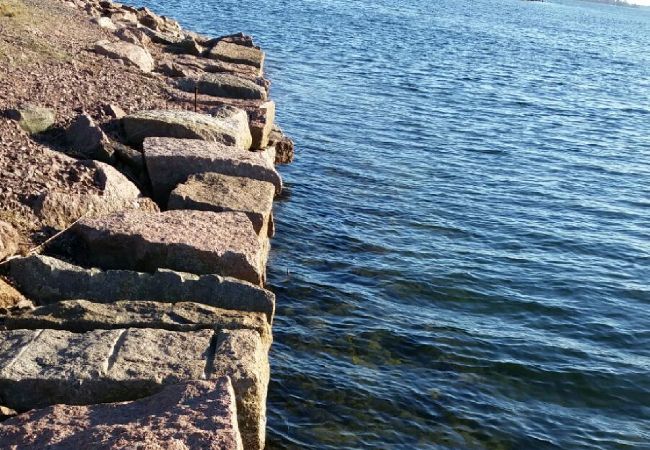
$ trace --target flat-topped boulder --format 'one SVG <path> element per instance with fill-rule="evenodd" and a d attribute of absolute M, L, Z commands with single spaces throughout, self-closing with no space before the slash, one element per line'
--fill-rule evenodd
<path fill-rule="evenodd" d="M 10 274 L 22 292 L 34 301 L 40 304 L 83 298 L 95 302 L 113 302 L 121 300 L 152 300 L 173 303 L 186 301 L 202 303 L 223 309 L 264 313 L 270 323 L 273 317 L 275 298 L 273 293 L 247 282 L 214 274 L 198 275 L 161 269 L 146 273 L 123 270 L 103 270 L 96 268 L 84 268 L 52 257 L 41 255 L 33 255 L 15 259 L 10 262 Z"/>
<path fill-rule="evenodd" d="M 243 450 L 237 417 L 235 395 L 229 378 L 222 377 L 211 381 L 191 381 L 176 385 L 167 386 L 160 392 L 137 401 L 89 405 L 54 405 L 42 410 L 34 410 L 0 423 L 0 448 L 35 449 L 54 448 L 63 449 L 125 450 L 134 448 L 134 443 L 146 443 L 147 448 L 184 449 Z"/>
<path fill-rule="evenodd" d="M 48 406 L 57 403 L 82 404 L 132 400 L 155 392 L 163 385 L 201 378 L 208 363 L 207 358 L 214 330 L 202 330 L 185 333 L 154 329 L 97 330 L 84 333 L 74 333 L 60 330 L 40 329 L 7 331 L 0 332 L 2 356 L 7 359 L 0 358 L 0 393 L 8 406 L 19 411 Z"/>
<path fill-rule="evenodd" d="M 206 172 L 213 172 L 231 176 L 244 177 L 272 183 L 275 187 L 276 195 L 282 191 L 282 180 L 274 165 L 262 154 L 226 146 L 218 143 L 213 143 L 197 140 L 186 140 L 166 138 L 146 138 L 144 144 L 144 154 L 146 163 L 155 195 L 161 198 L 166 198 L 177 185 L 187 180 L 189 176 Z"/>
<path fill-rule="evenodd" d="M 201 76 L 197 79 L 191 78 L 183 78 L 178 81 L 178 87 L 183 90 L 190 92 L 197 90 L 201 94 L 217 97 L 240 99 L 257 99 L 266 100 L 268 96 L 266 88 L 257 83 L 253 80 L 229 73 L 208 73 Z"/>
<path fill-rule="evenodd" d="M 139 145 L 148 137 L 162 137 L 186 139 L 197 139 L 219 143 L 229 146 L 233 146 L 243 149 L 249 149 L 252 143 L 252 139 L 248 123 L 248 118 L 245 111 L 235 108 L 231 108 L 228 115 L 223 114 L 217 117 L 191 111 L 179 110 L 156 110 L 140 111 L 122 118 L 123 127 L 127 138 L 132 144 Z"/>
<path fill-rule="evenodd" d="M 121 41 L 116 42 L 100 41 L 95 44 L 94 50 L 98 54 L 103 55 L 113 59 L 118 59 L 138 68 L 142 71 L 147 73 L 153 71 L 155 64 L 153 58 L 148 50 L 140 46 L 127 42 Z"/>
<path fill-rule="evenodd" d="M 267 348 L 254 330 L 223 330 L 216 333 L 212 330 L 182 332 L 154 329 L 130 329 L 98 330 L 82 333 L 48 329 L 0 331 L 0 394 L 8 407 L 21 411 L 49 406 L 58 403 L 78 405 L 134 400 L 160 391 L 163 386 L 201 379 L 214 379 L 227 376 L 231 379 L 237 401 L 238 421 L 246 449 L 263 449 L 266 414 L 265 406 L 269 377 Z"/>
<path fill-rule="evenodd" d="M 32 329 L 57 329 L 78 333 L 100 329 L 139 328 L 155 328 L 173 331 L 194 331 L 204 329 L 252 329 L 259 334 L 264 344 L 271 345 L 271 329 L 264 313 L 235 311 L 217 308 L 199 303 L 189 302 L 169 303 L 153 301 L 140 301 L 128 300 L 109 303 L 98 303 L 85 300 L 66 300 L 38 307 L 14 310 L 7 315 L 0 317 L 0 324 L 7 330 Z"/>
<path fill-rule="evenodd" d="M 241 45 L 223 40 L 221 40 L 214 45 L 210 50 L 208 54 L 208 58 L 218 60 L 234 63 L 250 65 L 261 69 L 263 66 L 265 55 L 261 49 L 254 47 Z"/>
<path fill-rule="evenodd" d="M 168 204 L 168 209 L 189 209 L 220 212 L 229 211 L 236 211 L 245 213 L 251 221 L 256 232 L 261 236 L 272 237 L 274 230 L 272 215 L 273 200 L 276 188 L 269 182 L 208 172 L 190 177 L 187 182 L 179 185 L 171 193 Z"/>
<path fill-rule="evenodd" d="M 71 228 L 71 233 L 81 241 L 76 257 L 90 265 L 106 269 L 122 269 L 142 271 L 152 271 L 163 268 L 199 274 L 216 274 L 233 277 L 263 286 L 265 279 L 265 267 L 269 249 L 255 232 L 247 215 L 239 212 L 228 212 L 218 213 L 206 211 L 175 210 L 158 213 L 144 213 L 137 211 L 130 211 L 92 219 L 82 219 Z"/>

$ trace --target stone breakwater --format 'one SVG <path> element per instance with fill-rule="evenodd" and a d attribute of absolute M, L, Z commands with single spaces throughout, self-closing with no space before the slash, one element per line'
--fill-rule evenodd
<path fill-rule="evenodd" d="M 78 110 L 54 135 L 54 149 L 75 155 L 94 179 L 93 189 L 81 194 L 63 190 L 44 190 L 27 205 L 42 224 L 52 229 L 50 238 L 36 247 L 25 247 L 20 221 L 0 220 L 0 396 L 0 448 L 132 448 L 139 442 L 150 448 L 197 449 L 263 449 L 265 442 L 266 402 L 275 296 L 265 288 L 269 240 L 274 235 L 273 201 L 284 189 L 275 165 L 293 160 L 293 144 L 274 123 L 276 105 L 269 98 L 269 81 L 264 78 L 264 52 L 243 34 L 212 38 L 183 30 L 178 23 L 144 8 L 138 9 L 107 1 L 73 0 L 61 4 L 84 15 L 103 35 L 87 50 L 104 58 L 106 65 L 115 64 L 165 83 L 171 107 L 125 111 L 117 104 L 100 105 L 103 115 Z M 56 124 L 56 110 L 38 105 L 17 105 L 6 112 L 7 120 L 15 122 L 30 139 L 46 142 Z M 69 158 L 64 162 L 72 167 L 77 162 Z"/>

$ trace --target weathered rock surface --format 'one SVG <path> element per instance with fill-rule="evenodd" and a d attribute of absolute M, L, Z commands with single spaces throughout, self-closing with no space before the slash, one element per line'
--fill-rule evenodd
<path fill-rule="evenodd" d="M 7 315 L 0 318 L 0 322 L 7 330 L 32 329 L 57 329 L 78 333 L 101 329 L 138 328 L 155 328 L 173 331 L 194 331 L 202 329 L 250 329 L 256 331 L 267 346 L 271 344 L 271 331 L 266 316 L 262 313 L 236 311 L 217 308 L 194 302 L 166 303 L 155 301 L 119 301 L 111 303 L 96 303 L 85 300 L 68 300 L 33 308 L 28 308 L 12 311 Z M 0 278 L 0 300 L 2 297 L 2 282 Z M 24 300 L 22 296 L 14 290 L 17 295 Z"/>
<path fill-rule="evenodd" d="M 145 48 L 128 42 L 122 41 L 112 43 L 108 41 L 100 41 L 95 44 L 94 49 L 96 53 L 106 56 L 112 59 L 118 59 L 136 67 L 147 73 L 153 71 L 155 65 L 153 57 Z"/>
<path fill-rule="evenodd" d="M 74 152 L 88 159 L 94 159 L 106 162 L 110 162 L 113 155 L 105 151 L 103 146 L 109 139 L 99 126 L 98 127 L 88 114 L 84 113 L 78 116 L 68 128 L 66 132 L 66 137 L 68 144 Z"/>
<path fill-rule="evenodd" d="M 94 18 L 94 22 L 98 24 L 100 27 L 108 30 L 113 31 L 117 30 L 117 27 L 109 17 L 102 16 L 95 19 Z"/>
<path fill-rule="evenodd" d="M 275 125 L 269 137 L 269 145 L 275 147 L 276 154 L 275 161 L 276 164 L 288 164 L 292 162 L 294 157 L 294 143 L 290 138 L 285 135 L 279 127 Z"/>
<path fill-rule="evenodd" d="M 265 56 L 264 52 L 259 49 L 259 48 L 240 45 L 223 40 L 216 43 L 209 52 L 208 57 L 214 59 L 235 63 L 250 65 L 262 69 Z"/>
<path fill-rule="evenodd" d="M 227 211 L 236 211 L 245 213 L 251 221 L 255 230 L 258 235 L 271 237 L 274 231 L 272 215 L 273 200 L 276 188 L 271 183 L 248 178 L 236 177 L 209 172 L 189 177 L 188 182 L 178 185 L 171 193 L 168 204 L 168 209 L 189 209 L 220 212 Z"/>
<path fill-rule="evenodd" d="M 265 266 L 268 253 L 268 248 L 255 232 L 249 219 L 244 213 L 232 212 L 217 213 L 205 211 L 176 210 L 159 213 L 145 213 L 137 211 L 129 211 L 93 219 L 82 219 L 71 228 L 71 232 L 79 238 L 82 243 L 78 256 L 89 264 L 107 269 L 122 269 L 148 271 L 164 268 L 200 274 L 214 273 L 237 278 L 262 286 L 265 280 Z"/>
<path fill-rule="evenodd" d="M 207 172 L 212 172 L 270 182 L 275 186 L 276 194 L 282 191 L 282 180 L 275 168 L 262 154 L 248 151 L 215 143 L 210 143 L 198 140 L 184 140 L 165 138 L 147 138 L 144 143 L 144 152 L 146 164 L 151 178 L 154 194 L 164 199 L 176 185 L 183 182 L 191 175 Z"/>
<path fill-rule="evenodd" d="M 218 335 L 213 368 L 210 377 L 227 376 L 231 379 L 236 393 L 239 422 L 245 449 L 264 449 L 266 421 L 266 402 L 270 371 L 269 366 L 267 349 L 262 343 L 256 332 L 249 330 L 224 330 Z"/>
<path fill-rule="evenodd" d="M 47 130 L 55 123 L 56 117 L 54 110 L 47 108 L 30 105 L 26 105 L 15 109 L 9 110 L 7 114 L 10 119 L 17 121 L 21 128 L 31 134 L 40 133 Z"/>
<path fill-rule="evenodd" d="M 252 112 L 249 123 L 253 140 L 251 149 L 263 149 L 269 146 L 269 139 L 274 127 L 275 113 L 275 102 L 271 101 L 268 101 L 263 103 L 260 107 Z"/>
<path fill-rule="evenodd" d="M 0 426 L 0 447 L 17 450 L 55 448 L 61 450 L 93 449 L 98 450 L 128 450 L 136 448 L 179 450 L 203 449 L 208 450 L 243 450 L 239 431 L 234 393 L 230 380 L 225 376 L 212 381 L 192 381 L 177 385 L 166 386 L 161 392 L 137 401 L 86 406 L 55 405 L 42 410 L 34 410 L 3 422 Z"/>
<path fill-rule="evenodd" d="M 199 91 L 197 93 L 218 97 L 241 99 L 256 99 L 267 100 L 267 92 L 264 87 L 251 80 L 227 73 L 208 73 L 197 79 L 189 78 L 182 79 L 178 81 L 178 87 L 183 90 L 190 92 Z"/>
<path fill-rule="evenodd" d="M 151 111 L 142 111 L 127 116 L 122 119 L 127 139 L 138 146 L 148 137 L 162 137 L 188 139 L 198 139 L 221 143 L 225 145 L 238 147 L 244 149 L 250 148 L 252 140 L 245 111 L 234 112 L 228 117 L 221 117 L 217 118 L 204 114 L 179 110 L 153 110 Z"/>
<path fill-rule="evenodd" d="M 0 350 L 0 394 L 11 408 L 21 411 L 58 403 L 80 404 L 132 400 L 152 393 L 162 385 L 201 378 L 208 362 L 206 358 L 214 332 L 210 329 L 184 333 L 154 329 L 96 330 L 84 333 L 71 333 L 66 331 L 46 330 L 20 330 L 0 332 Z"/>
<path fill-rule="evenodd" d="M 20 236 L 17 230 L 8 222 L 0 221 L 0 261 L 1 261 L 16 254 L 19 250 Z"/>
<path fill-rule="evenodd" d="M 31 304 L 23 295 L 1 278 L 0 279 L 0 309 L 10 309 L 23 306 L 27 306 Z"/>
<path fill-rule="evenodd" d="M 275 298 L 273 293 L 249 283 L 212 274 L 206 275 L 197 275 L 166 270 L 159 270 L 149 273 L 142 273 L 123 270 L 114 270 L 86 269 L 45 255 L 33 255 L 28 257 L 13 259 L 10 264 L 10 275 L 23 293 L 40 304 L 81 298 L 97 302 L 112 302 L 120 300 L 152 300 L 174 303 L 188 301 L 202 303 L 224 309 L 265 313 L 269 323 L 273 317 Z"/>
<path fill-rule="evenodd" d="M 95 183 L 102 191 L 101 195 L 95 194 L 75 194 L 52 191 L 41 194 L 35 199 L 33 208 L 40 219 L 49 226 L 59 229 L 64 229 L 76 220 L 82 217 L 96 217 L 119 211 L 135 209 L 152 212 L 158 211 L 158 208 L 154 202 L 147 198 L 142 197 L 139 190 L 132 182 L 110 165 L 97 161 L 87 163 L 96 169 L 95 178 Z"/>

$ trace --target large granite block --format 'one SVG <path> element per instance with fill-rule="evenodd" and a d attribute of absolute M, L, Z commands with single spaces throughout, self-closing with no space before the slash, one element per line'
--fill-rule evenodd
<path fill-rule="evenodd" d="M 210 143 L 197 140 L 185 140 L 165 138 L 149 138 L 144 141 L 144 154 L 154 192 L 159 198 L 165 198 L 180 183 L 186 181 L 189 176 L 206 172 L 212 172 L 270 182 L 275 186 L 276 194 L 280 193 L 282 189 L 282 179 L 271 162 L 261 153 L 247 151 L 214 143 Z"/>
<path fill-rule="evenodd" d="M 237 108 L 229 108 L 227 114 L 222 114 L 218 117 L 185 110 L 158 110 L 142 111 L 126 116 L 122 120 L 124 130 L 128 140 L 135 145 L 140 145 L 146 137 L 165 137 L 187 139 L 197 139 L 219 143 L 229 146 L 233 146 L 243 149 L 250 149 L 252 142 L 252 137 L 250 131 L 246 112 Z"/>
<path fill-rule="evenodd" d="M 146 449 L 186 449 L 243 450 L 236 413 L 235 395 L 230 381 L 226 376 L 210 381 L 192 381 L 177 385 L 166 386 L 161 392 L 137 401 L 79 406 L 58 404 L 43 410 L 34 410 L 0 423 L 0 448 L 11 449 L 59 449 L 129 450 L 135 448 L 136 443 L 146 443 Z"/>
<path fill-rule="evenodd" d="M 141 213 L 137 211 L 120 213 L 96 219 L 80 220 L 70 231 L 82 241 L 77 257 L 91 265 L 107 269 L 120 269 L 148 271 L 164 268 L 200 274 L 214 273 L 237 278 L 262 286 L 265 281 L 265 268 L 269 247 L 256 234 L 246 214 L 237 212 L 218 213 L 202 211 L 176 210 L 153 214 Z"/>
<path fill-rule="evenodd" d="M 41 255 L 33 255 L 28 257 L 13 259 L 10 264 L 10 274 L 22 293 L 39 304 L 84 298 L 96 302 L 114 302 L 120 300 L 149 300 L 154 299 L 159 302 L 177 302 L 188 301 L 202 303 L 223 309 L 257 312 L 264 313 L 270 323 L 274 314 L 275 297 L 273 293 L 247 282 L 212 274 L 198 275 L 161 269 L 148 273 L 137 272 L 126 270 L 109 270 L 105 271 L 95 268 L 90 269 L 71 264 L 52 257 Z"/>
<path fill-rule="evenodd" d="M 265 55 L 263 51 L 256 47 L 251 47 L 229 42 L 224 40 L 216 43 L 208 53 L 208 58 L 218 60 L 234 63 L 250 65 L 258 68 L 262 68 L 264 63 Z"/>
<path fill-rule="evenodd" d="M 266 100 L 268 95 L 266 88 L 252 80 L 228 73 L 208 73 L 196 78 L 185 78 L 178 80 L 177 84 L 180 89 L 189 92 L 197 92 L 201 94 L 217 97 L 250 100 Z"/>
<path fill-rule="evenodd" d="M 85 300 L 66 300 L 35 308 L 10 311 L 6 316 L 0 316 L 0 325 L 9 330 L 59 329 L 80 333 L 97 329 L 150 328 L 174 331 L 194 331 L 204 329 L 250 329 L 256 331 L 268 346 L 271 342 L 271 333 L 270 326 L 264 314 L 220 309 L 199 303 L 183 302 L 173 304 L 153 301 L 120 301 L 109 303 L 96 303 Z"/>
<path fill-rule="evenodd" d="M 211 329 L 185 333 L 151 329 L 99 330 L 83 333 L 70 333 L 65 330 L 34 330 L 31 341 L 24 343 L 24 330 L 0 332 L 0 339 L 15 343 L 7 353 L 14 356 L 12 360 L 0 367 L 0 394 L 7 405 L 19 411 L 46 406 L 57 403 L 84 404 L 135 399 L 156 391 L 163 385 L 202 377 L 208 362 L 210 343 L 214 333 Z"/>
<path fill-rule="evenodd" d="M 274 233 L 272 214 L 273 201 L 275 189 L 271 183 L 263 181 L 209 172 L 192 176 L 186 182 L 177 186 L 171 193 L 168 204 L 168 209 L 190 209 L 219 212 L 232 211 L 245 213 L 251 221 L 256 232 L 262 237 L 271 237 Z"/>
<path fill-rule="evenodd" d="M 267 349 L 262 343 L 258 334 L 251 330 L 223 330 L 218 334 L 215 352 L 215 356 L 210 377 L 221 376 L 227 376 L 231 378 L 236 393 L 239 422 L 245 449 L 264 449 L 266 421 L 266 403 L 270 372 Z"/>

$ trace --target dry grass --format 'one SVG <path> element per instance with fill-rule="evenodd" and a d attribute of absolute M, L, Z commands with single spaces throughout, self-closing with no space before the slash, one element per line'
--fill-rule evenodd
<path fill-rule="evenodd" d="M 17 0 L 2 0 L 2 3 L 0 3 L 0 17 L 9 18 L 15 18 L 20 16 L 24 14 L 27 9 L 23 3 Z"/>
<path fill-rule="evenodd" d="M 14 64 L 41 61 L 45 59 L 63 61 L 68 60 L 70 56 L 61 49 L 54 46 L 47 39 L 49 29 L 54 25 L 44 12 L 36 8 L 28 6 L 20 0 L 0 0 L 0 59 L 5 59 Z"/>

